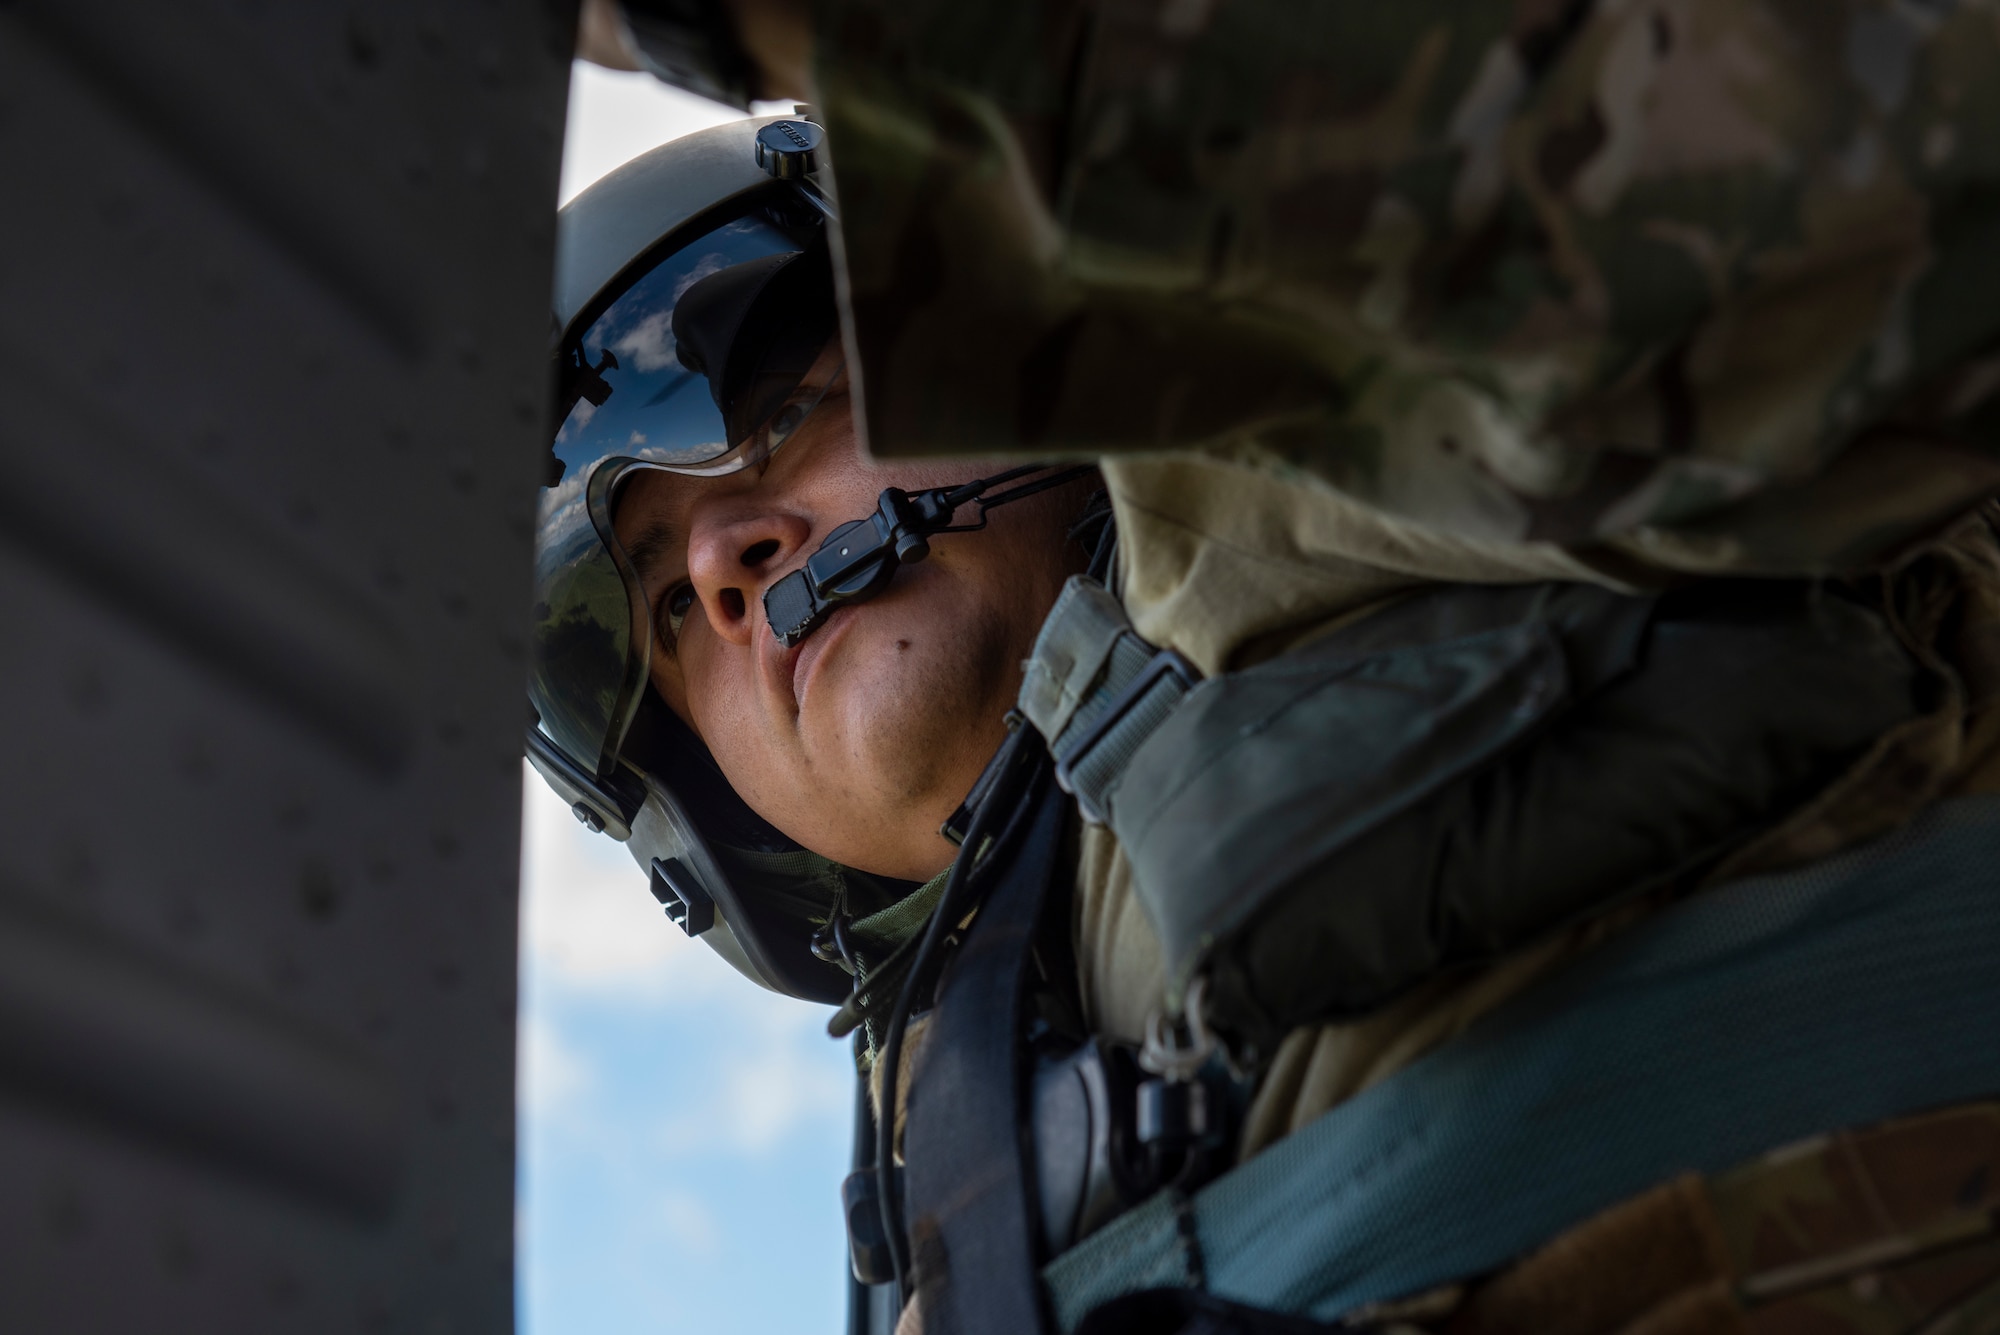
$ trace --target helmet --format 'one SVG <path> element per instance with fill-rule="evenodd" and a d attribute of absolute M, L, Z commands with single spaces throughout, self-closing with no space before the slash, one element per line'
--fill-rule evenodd
<path fill-rule="evenodd" d="M 826 232 L 833 210 L 813 180 L 821 128 L 799 118 L 731 123 L 679 139 L 629 163 L 577 197 L 559 213 L 552 367 L 557 411 L 536 524 L 527 757 L 586 825 L 624 841 L 673 919 L 759 984 L 793 996 L 833 1003 L 847 994 L 852 981 L 814 948 L 815 936 L 837 915 L 858 918 L 896 901 L 913 887 L 844 868 L 802 849 L 753 813 L 730 786 L 703 745 L 649 688 L 652 616 L 611 524 L 622 483 L 642 469 L 710 476 L 759 463 L 783 443 L 842 375 Z"/>

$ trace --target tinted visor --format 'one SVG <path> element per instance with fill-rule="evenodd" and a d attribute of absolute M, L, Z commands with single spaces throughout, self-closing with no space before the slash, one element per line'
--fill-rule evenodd
<path fill-rule="evenodd" d="M 556 368 L 563 419 L 552 444 L 550 483 L 541 494 L 537 520 L 529 691 L 544 731 L 577 765 L 607 774 L 646 685 L 652 630 L 641 587 L 611 526 L 619 483 L 637 467 L 709 476 L 761 464 L 809 414 L 840 374 L 838 348 L 828 349 L 835 319 L 821 241 L 753 215 L 725 223 L 664 255 L 557 349 Z"/>

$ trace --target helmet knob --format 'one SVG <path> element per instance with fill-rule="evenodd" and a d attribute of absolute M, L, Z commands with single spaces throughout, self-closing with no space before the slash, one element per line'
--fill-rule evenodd
<path fill-rule="evenodd" d="M 770 123 L 758 130 L 755 141 L 756 161 L 773 177 L 783 180 L 799 179 L 816 170 L 818 152 L 824 140 L 824 129 L 809 121 L 784 118 Z"/>

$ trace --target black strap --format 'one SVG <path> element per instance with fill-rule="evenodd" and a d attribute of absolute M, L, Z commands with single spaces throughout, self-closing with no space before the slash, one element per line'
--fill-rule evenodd
<path fill-rule="evenodd" d="M 905 1129 L 907 1210 L 914 1286 L 928 1335 L 1033 1335 L 1051 1330 L 1041 1293 L 1027 1149 L 1024 1143 L 1025 1080 L 1020 1035 L 1034 932 L 1057 868 L 1069 800 L 1048 778 L 1044 764 L 1027 799 L 1034 813 L 1017 845 L 990 855 L 1007 858 L 944 979 L 910 1093 Z"/>

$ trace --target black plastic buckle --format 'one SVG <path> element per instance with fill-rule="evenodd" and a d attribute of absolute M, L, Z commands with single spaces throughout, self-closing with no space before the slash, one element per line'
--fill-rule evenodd
<path fill-rule="evenodd" d="M 852 1172 L 842 1183 L 841 1195 L 848 1236 L 850 1267 L 855 1279 L 866 1285 L 891 1284 L 895 1277 L 885 1232 L 876 1169 L 869 1167 Z"/>
<path fill-rule="evenodd" d="M 1172 648 L 1160 648 L 1095 720 L 1075 746 L 1067 748 L 1067 757 L 1057 759 L 1055 773 L 1059 786 L 1076 798 L 1081 814 L 1093 825 L 1106 825 L 1105 813 L 1091 799 L 1076 790 L 1071 781 L 1072 770 L 1105 739 L 1161 678 L 1170 676 L 1180 681 L 1183 696 L 1201 682 L 1202 674 L 1186 659 Z"/>
<path fill-rule="evenodd" d="M 713 900 L 678 859 L 654 858 L 651 863 L 649 884 L 652 894 L 665 908 L 668 917 L 692 939 L 713 927 L 715 918 Z"/>

